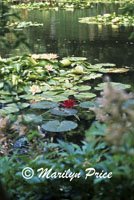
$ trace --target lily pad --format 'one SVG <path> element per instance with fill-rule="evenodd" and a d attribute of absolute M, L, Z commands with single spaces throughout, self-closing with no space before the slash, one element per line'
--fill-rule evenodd
<path fill-rule="evenodd" d="M 69 59 L 71 61 L 84 61 L 88 59 L 85 57 L 67 57 L 67 59 Z"/>
<path fill-rule="evenodd" d="M 36 100 L 40 100 L 41 97 L 38 95 L 20 95 L 19 97 L 26 100 L 32 100 L 30 99 Z"/>
<path fill-rule="evenodd" d="M 82 108 L 91 108 L 95 106 L 95 102 L 91 101 L 86 101 L 81 103 L 78 105 Z"/>
<path fill-rule="evenodd" d="M 80 80 L 84 80 L 84 81 L 98 78 L 102 77 L 102 74 L 95 73 L 91 73 L 91 74 L 85 76 Z"/>
<path fill-rule="evenodd" d="M 31 104 L 27 103 L 24 103 L 19 102 L 15 103 L 7 104 L 7 106 L 2 109 L 4 113 L 15 113 L 21 110 L 22 109 L 26 108 Z"/>
<path fill-rule="evenodd" d="M 114 82 L 110 82 L 111 85 L 118 88 L 119 89 L 127 89 L 131 88 L 131 85 L 127 84 L 118 83 Z M 107 85 L 107 83 L 101 83 L 97 85 L 98 86 L 94 88 L 97 90 L 103 90 Z"/>
<path fill-rule="evenodd" d="M 129 69 L 123 68 L 112 68 L 110 69 L 105 69 L 107 73 L 124 73 L 129 71 Z"/>
<path fill-rule="evenodd" d="M 61 122 L 57 120 L 52 120 L 54 121 L 49 121 L 42 125 L 42 129 L 43 129 L 50 132 L 64 132 L 69 131 L 76 128 L 78 126 L 77 123 L 76 123 L 72 121 L 63 121 Z"/>
<path fill-rule="evenodd" d="M 73 90 L 86 91 L 91 89 L 91 86 L 85 85 L 81 86 L 76 86 L 72 88 Z"/>
<path fill-rule="evenodd" d="M 80 100 L 83 99 L 89 99 L 97 96 L 95 95 L 97 94 L 91 93 L 80 93 L 78 94 L 74 94 L 75 98 L 80 99 Z"/>
<path fill-rule="evenodd" d="M 54 102 L 59 102 L 68 100 L 68 97 L 61 95 L 56 95 L 58 96 L 53 96 L 48 99 L 52 99 L 50 100 Z"/>
<path fill-rule="evenodd" d="M 24 115 L 24 120 L 27 122 L 31 122 L 38 123 L 42 122 L 43 118 L 40 116 L 33 114 L 28 114 Z"/>
<path fill-rule="evenodd" d="M 32 109 L 47 109 L 54 108 L 59 106 L 60 105 L 54 102 L 46 101 L 40 101 L 38 102 L 32 103 L 31 106 Z"/>
<path fill-rule="evenodd" d="M 52 114 L 60 116 L 69 116 L 77 114 L 78 111 L 75 109 L 66 108 L 62 108 L 56 107 L 58 108 L 55 108 L 51 110 L 51 114 Z"/>

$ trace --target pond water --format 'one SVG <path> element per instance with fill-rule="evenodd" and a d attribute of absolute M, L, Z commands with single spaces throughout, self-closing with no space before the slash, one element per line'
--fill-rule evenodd
<path fill-rule="evenodd" d="M 52 10 L 43 10 L 45 11 L 34 10 L 30 11 L 26 10 L 21 10 L 19 11 L 23 20 L 41 23 L 43 24 L 43 26 L 26 28 L 24 31 L 31 49 L 21 46 L 17 49 L 13 51 L 7 50 L 3 50 L 3 54 L 8 56 L 15 55 L 21 55 L 27 53 L 57 53 L 60 57 L 67 56 L 82 56 L 87 57 L 90 62 L 93 63 L 107 62 L 114 63 L 118 66 L 129 66 L 133 67 L 134 59 L 133 53 L 134 51 L 134 43 L 128 39 L 131 33 L 134 29 L 133 27 L 118 26 L 104 25 L 96 25 L 82 24 L 78 22 L 78 18 L 85 17 L 94 16 L 97 14 L 111 13 L 115 11 L 120 14 L 119 4 L 94 4 L 94 7 L 90 9 L 84 9 L 71 11 L 59 10 L 58 11 Z M 121 75 L 112 76 L 112 80 L 119 80 L 123 78 L 122 82 L 129 83 L 133 84 L 133 68 L 130 73 L 128 73 Z"/>

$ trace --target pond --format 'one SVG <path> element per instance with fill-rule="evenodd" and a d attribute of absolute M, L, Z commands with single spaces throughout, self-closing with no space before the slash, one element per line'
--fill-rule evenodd
<path fill-rule="evenodd" d="M 134 51 L 134 42 L 128 39 L 133 29 L 132 27 L 104 25 L 88 24 L 82 24 L 78 22 L 78 18 L 85 17 L 94 16 L 99 14 L 110 13 L 115 12 L 120 13 L 119 4 L 99 4 L 94 4 L 94 7 L 89 9 L 77 9 L 73 11 L 69 10 L 68 11 L 64 10 L 46 10 L 42 11 L 38 10 L 34 10 L 30 11 L 26 10 L 20 10 L 19 12 L 22 18 L 22 20 L 35 22 L 44 24 L 43 26 L 26 28 L 24 31 L 30 45 L 31 49 L 21 46 L 17 49 L 13 51 L 7 50 L 2 50 L 4 55 L 8 56 L 17 55 L 21 55 L 27 53 L 57 53 L 60 57 L 67 56 L 82 56 L 87 57 L 89 62 L 93 63 L 105 63 L 103 62 L 114 63 L 119 67 L 126 66 L 133 67 L 134 59 L 133 53 Z M 112 80 L 117 81 L 121 79 L 124 83 L 133 84 L 133 69 L 131 69 L 131 73 L 128 73 L 121 75 L 112 76 Z"/>

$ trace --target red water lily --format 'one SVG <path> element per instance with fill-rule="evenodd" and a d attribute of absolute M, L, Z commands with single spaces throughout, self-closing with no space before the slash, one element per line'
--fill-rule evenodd
<path fill-rule="evenodd" d="M 73 107 L 75 105 L 75 101 L 71 99 L 64 101 L 62 105 L 61 103 L 62 106 L 69 108 L 69 107 Z"/>

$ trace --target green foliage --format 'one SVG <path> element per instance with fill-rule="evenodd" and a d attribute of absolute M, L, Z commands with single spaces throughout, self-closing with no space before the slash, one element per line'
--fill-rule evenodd
<path fill-rule="evenodd" d="M 87 199 L 95 200 L 97 199 L 102 200 L 106 199 L 113 200 L 124 199 L 128 198 L 131 200 L 133 199 L 133 192 L 132 192 L 134 184 L 133 181 L 133 159 L 129 157 L 126 153 L 122 154 L 120 152 L 116 152 L 116 155 L 111 155 L 107 150 L 105 142 L 98 144 L 92 140 L 92 142 L 83 142 L 81 147 L 75 144 L 59 141 L 56 143 L 45 145 L 45 148 L 47 148 L 47 152 L 45 152 L 45 155 L 41 155 L 35 158 L 31 159 L 26 155 L 20 156 L 16 154 L 10 158 L 6 156 L 0 158 L 0 173 L 2 182 L 5 190 L 9 192 L 11 199 L 17 200 L 26 199 L 35 200 L 39 200 L 47 197 L 47 199 L 78 199 L 83 200 L 81 199 L 89 200 Z M 36 171 L 41 168 L 51 170 L 50 176 L 53 172 L 64 172 L 69 169 L 74 173 L 80 173 L 80 178 L 74 178 L 71 182 L 69 178 L 64 179 L 60 178 L 39 178 L 39 172 Z M 106 172 L 112 172 L 113 174 L 112 179 L 101 179 L 94 176 L 89 177 L 85 180 L 86 174 L 86 169 L 91 167 L 95 168 L 97 172 L 101 172 L 103 170 Z M 34 172 L 34 177 L 29 180 L 24 179 L 21 174 L 22 170 L 27 166 L 33 168 Z"/>
<path fill-rule="evenodd" d="M 72 1 L 68 0 L 70 1 L 52 1 L 36 2 L 28 2 L 22 3 L 20 1 L 18 5 L 14 5 L 11 7 L 16 8 L 20 8 L 33 10 L 34 9 L 44 10 L 44 9 L 48 10 L 49 9 L 57 9 L 55 10 L 62 9 L 69 10 L 73 11 L 73 9 L 84 8 L 92 8 L 93 6 L 89 1 L 73 0 L 74 1 L 70 0 Z"/>
<path fill-rule="evenodd" d="M 110 14 L 98 15 L 94 17 L 88 17 L 82 18 L 78 21 L 81 23 L 96 24 L 104 24 L 108 25 L 106 24 L 119 25 L 130 26 L 134 26 L 134 17 L 129 15 L 118 15 L 115 13 Z"/>
<path fill-rule="evenodd" d="M 18 32 L 14 29 L 9 27 L 9 25 L 13 19 L 19 19 L 18 15 L 16 13 L 12 13 L 7 3 L 5 2 L 7 1 L 1 0 L 0 3 L 0 46 L 4 48 L 10 48 L 8 49 L 16 48 L 21 43 L 25 44 L 27 47 L 28 45 L 26 41 L 25 35 L 23 33 L 19 32 Z M 14 42 L 8 39 L 7 35 L 12 34 L 16 39 L 16 41 Z"/>

